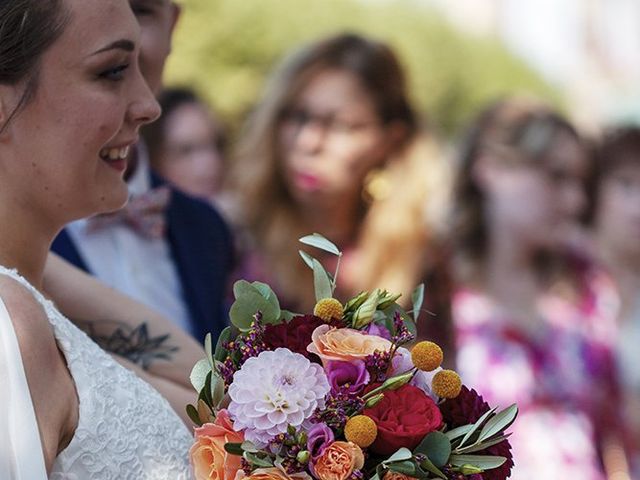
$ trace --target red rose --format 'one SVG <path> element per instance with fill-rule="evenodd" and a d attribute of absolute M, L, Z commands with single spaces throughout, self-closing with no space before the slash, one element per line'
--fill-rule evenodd
<path fill-rule="evenodd" d="M 427 434 L 438 429 L 442 424 L 442 415 L 438 407 L 433 400 L 417 387 L 407 384 L 395 391 L 385 390 L 383 400 L 373 407 L 365 410 L 364 414 L 371 418 L 376 422 L 378 429 L 378 436 L 370 448 L 374 452 L 381 455 L 390 455 L 402 447 L 413 449 L 418 445 Z"/>
<path fill-rule="evenodd" d="M 266 325 L 264 335 L 264 341 L 268 349 L 274 350 L 279 347 L 287 348 L 292 351 L 303 355 L 311 360 L 319 362 L 318 357 L 309 353 L 306 348 L 311 342 L 312 334 L 315 328 L 325 323 L 321 319 L 312 315 L 306 315 L 304 316 L 296 316 L 290 322 L 286 322 L 276 325 Z"/>

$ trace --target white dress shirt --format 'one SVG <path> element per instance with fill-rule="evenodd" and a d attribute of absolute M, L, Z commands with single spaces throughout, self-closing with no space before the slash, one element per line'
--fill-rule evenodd
<path fill-rule="evenodd" d="M 126 225 L 115 224 L 91 233 L 87 231 L 87 219 L 82 219 L 68 225 L 67 230 L 89 270 L 104 283 L 157 310 L 186 331 L 192 333 L 193 329 L 176 267 L 166 238 L 156 239 L 145 238 Z M 142 148 L 138 148 L 138 165 L 128 184 L 130 197 L 142 194 L 150 190 L 150 174 L 147 152 Z"/>

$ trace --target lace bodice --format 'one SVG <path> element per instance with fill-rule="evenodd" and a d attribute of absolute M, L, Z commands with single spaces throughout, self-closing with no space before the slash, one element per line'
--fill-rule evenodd
<path fill-rule="evenodd" d="M 65 357 L 79 397 L 79 420 L 75 435 L 65 450 L 58 455 L 50 476 L 50 480 L 122 480 L 129 479 L 178 480 L 190 478 L 187 455 L 193 438 L 168 403 L 155 389 L 115 361 L 87 336 L 60 313 L 56 307 L 14 270 L 9 270 L 0 266 L 0 274 L 8 275 L 26 287 L 43 307 L 52 326 L 58 344 Z"/>

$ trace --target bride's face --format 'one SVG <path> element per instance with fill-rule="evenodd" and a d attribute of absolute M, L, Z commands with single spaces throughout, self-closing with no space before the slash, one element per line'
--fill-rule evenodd
<path fill-rule="evenodd" d="M 126 0 L 66 0 L 70 15 L 63 33 L 41 58 L 37 88 L 27 104 L 9 124 L 4 136 L 11 158 L 2 158 L 3 190 L 10 189 L 12 197 L 52 222 L 62 222 L 121 207 L 127 198 L 127 187 L 122 177 L 126 166 L 126 149 L 136 142 L 139 126 L 159 116 L 159 108 L 141 75 L 138 65 L 138 50 L 139 28 Z M 19 98 L 25 87 L 18 84 L 15 88 L 15 99 Z"/>

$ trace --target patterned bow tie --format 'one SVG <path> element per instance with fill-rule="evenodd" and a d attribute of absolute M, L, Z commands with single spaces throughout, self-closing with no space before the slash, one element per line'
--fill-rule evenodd
<path fill-rule="evenodd" d="M 164 213 L 170 201 L 171 191 L 168 187 L 162 186 L 151 190 L 141 195 L 132 197 L 124 208 L 112 213 L 97 215 L 89 219 L 87 225 L 87 232 L 92 233 L 100 231 L 113 225 L 126 225 L 142 236 L 151 239 L 162 238 L 166 231 L 166 221 Z"/>

